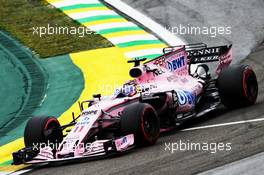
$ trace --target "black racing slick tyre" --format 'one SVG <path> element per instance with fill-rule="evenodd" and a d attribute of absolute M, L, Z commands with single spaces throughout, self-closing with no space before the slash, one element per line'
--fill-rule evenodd
<path fill-rule="evenodd" d="M 253 105 L 256 101 L 258 94 L 258 84 L 256 76 L 254 72 L 251 67 L 243 65 L 239 65 L 241 66 L 228 67 L 223 69 L 219 75 L 217 82 L 217 85 L 219 90 L 219 94 L 222 102 L 226 107 L 231 108 L 235 108 L 248 106 Z"/>
<path fill-rule="evenodd" d="M 47 143 L 51 144 L 55 144 L 53 146 L 56 144 L 61 142 L 63 138 L 63 134 L 60 125 L 59 121 L 54 117 L 32 117 L 27 123 L 24 133 L 24 139 L 25 145 L 26 147 L 30 147 L 34 146 L 36 149 L 36 145 L 38 145 L 37 149 L 44 146 L 48 146 Z"/>
<path fill-rule="evenodd" d="M 157 114 L 154 108 L 150 105 L 146 103 L 135 103 L 128 106 L 123 110 L 120 121 L 121 133 L 124 135 L 130 134 L 134 134 L 135 138 L 135 144 L 138 146 L 147 146 L 155 144 L 159 136 L 160 128 L 160 122 Z"/>

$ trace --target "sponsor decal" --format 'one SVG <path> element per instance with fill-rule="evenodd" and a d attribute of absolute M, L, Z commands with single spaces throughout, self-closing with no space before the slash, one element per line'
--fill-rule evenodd
<path fill-rule="evenodd" d="M 167 78 L 168 82 L 177 82 L 179 78 L 177 77 L 179 76 L 177 76 L 173 74 L 173 75 L 168 76 Z"/>
<path fill-rule="evenodd" d="M 166 57 L 162 56 L 164 57 L 162 57 L 155 59 L 153 64 L 159 66 L 166 67 L 165 61 Z"/>
<path fill-rule="evenodd" d="M 191 57 L 192 56 L 202 56 L 215 55 L 220 54 L 220 47 L 214 47 L 210 48 L 207 48 L 199 50 L 193 50 L 187 51 L 187 55 Z"/>
<path fill-rule="evenodd" d="M 129 147 L 130 146 L 134 144 L 134 136 L 135 135 L 131 134 L 129 135 L 128 135 L 119 139 L 117 139 L 115 140 L 115 144 L 117 151 L 122 151 Z"/>
<path fill-rule="evenodd" d="M 153 73 L 154 76 L 158 76 L 164 73 L 166 73 L 161 69 L 155 69 Z"/>
<path fill-rule="evenodd" d="M 186 75 L 188 74 L 187 63 L 187 55 L 184 49 L 178 49 L 180 50 L 173 51 L 172 50 L 170 54 L 167 54 L 158 58 L 154 59 L 156 60 L 151 61 L 151 63 L 158 66 L 163 67 L 173 72 L 174 72 L 179 75 Z"/>
<path fill-rule="evenodd" d="M 81 119 L 76 125 L 88 125 L 90 123 L 90 119 L 89 116 L 83 116 Z"/>
<path fill-rule="evenodd" d="M 131 94 L 131 93 L 135 92 L 134 87 L 134 85 L 125 85 L 123 89 L 123 93 L 127 95 Z"/>
<path fill-rule="evenodd" d="M 194 105 L 195 103 L 195 96 L 191 93 L 187 91 L 177 91 L 178 101 L 179 104 L 182 105 L 188 104 L 189 105 Z"/>
<path fill-rule="evenodd" d="M 180 79 L 182 83 L 186 83 L 190 81 L 185 77 L 180 77 Z"/>
<path fill-rule="evenodd" d="M 201 62 L 199 63 L 205 62 L 218 61 L 219 60 L 219 56 L 214 55 L 216 56 L 211 56 L 197 57 L 192 60 L 193 62 L 197 63 Z"/>
<path fill-rule="evenodd" d="M 137 85 L 136 87 L 136 91 L 139 93 L 147 92 L 153 89 L 157 88 L 157 85 L 153 84 L 148 85 L 140 84 L 142 85 Z"/>
<path fill-rule="evenodd" d="M 139 93 L 144 92 L 144 88 L 145 90 L 144 85 L 137 85 L 136 87 L 136 91 Z"/>
<path fill-rule="evenodd" d="M 232 59 L 231 60 L 231 55 L 230 54 L 228 55 L 224 55 L 220 57 L 220 63 L 221 65 L 230 64 L 230 63 Z"/>
<path fill-rule="evenodd" d="M 183 65 L 184 67 L 186 63 L 185 62 L 184 56 L 182 56 L 178 58 L 171 61 L 168 61 L 167 63 L 167 67 L 170 71 L 174 71 L 178 69 L 183 67 Z"/>
<path fill-rule="evenodd" d="M 178 53 L 173 55 L 168 58 L 166 64 L 166 68 L 172 72 L 173 72 L 178 75 L 182 76 L 183 75 L 187 75 L 188 73 L 187 61 L 186 56 L 186 52 L 184 51 L 182 51 Z"/>
<path fill-rule="evenodd" d="M 201 62 L 207 62 L 214 61 L 218 61 L 219 57 L 218 55 L 220 54 L 220 47 L 211 47 L 213 48 L 208 48 L 197 50 L 193 50 L 187 51 L 188 58 L 189 57 L 193 57 L 193 60 L 192 61 L 196 63 Z"/>
<path fill-rule="evenodd" d="M 74 132 L 81 132 L 83 130 L 84 126 L 83 125 L 79 127 L 78 125 L 74 130 Z M 87 122 L 87 124 L 88 124 L 88 123 Z"/>
<path fill-rule="evenodd" d="M 228 66 L 232 61 L 232 49 L 231 49 L 226 53 L 228 54 L 222 55 L 221 54 L 219 61 L 219 65 L 217 66 L 216 73 L 219 74 L 223 68 Z"/>
<path fill-rule="evenodd" d="M 93 115 L 97 114 L 98 110 L 89 110 L 91 111 L 86 111 L 82 112 L 82 115 Z"/>

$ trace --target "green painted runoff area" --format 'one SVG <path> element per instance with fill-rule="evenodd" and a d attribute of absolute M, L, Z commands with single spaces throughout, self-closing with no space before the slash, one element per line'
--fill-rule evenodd
<path fill-rule="evenodd" d="M 43 59 L 36 58 L 29 49 L 23 46 L 4 32 L 0 31 L 0 97 L 1 101 L 0 110 L 0 146 L 23 136 L 24 128 L 28 119 L 33 116 L 59 116 L 71 106 L 79 97 L 84 85 L 84 81 L 82 73 L 79 68 L 74 65 L 68 55 L 65 55 Z"/>

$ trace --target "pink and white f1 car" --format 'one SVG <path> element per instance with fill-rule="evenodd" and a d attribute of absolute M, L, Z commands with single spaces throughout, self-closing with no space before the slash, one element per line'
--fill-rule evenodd
<path fill-rule="evenodd" d="M 24 134 L 25 148 L 13 153 L 13 164 L 30 163 L 47 163 L 110 155 L 126 151 L 136 146 L 145 146 L 154 144 L 159 137 L 160 132 L 167 131 L 175 128 L 188 119 L 199 117 L 215 109 L 222 104 L 229 108 L 234 108 L 247 106 L 255 103 L 258 95 L 258 85 L 255 73 L 249 66 L 229 66 L 232 60 L 232 45 L 228 46 L 208 47 L 204 44 L 189 45 L 164 48 L 164 55 L 146 62 L 146 59 L 137 59 L 129 61 L 134 64 L 129 73 L 134 79 L 126 82 L 122 87 L 116 90 L 113 96 L 103 97 L 100 94 L 94 95 L 94 99 L 85 101 L 80 103 L 81 114 L 75 118 L 73 113 L 73 121 L 66 125 L 61 126 L 55 117 L 34 117 L 29 120 L 26 126 Z M 216 68 L 211 72 L 209 68 Z M 145 61 L 141 66 L 140 61 Z M 207 63 L 212 63 L 208 67 Z"/>

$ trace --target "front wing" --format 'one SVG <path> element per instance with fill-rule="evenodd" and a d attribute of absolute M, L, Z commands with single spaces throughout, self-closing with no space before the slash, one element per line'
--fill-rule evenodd
<path fill-rule="evenodd" d="M 91 145 L 86 151 L 79 155 L 70 154 L 66 154 L 63 156 L 55 158 L 54 153 L 53 153 L 51 148 L 49 147 L 45 147 L 41 149 L 38 151 L 35 150 L 31 147 L 27 147 L 13 153 L 13 163 L 14 165 L 25 164 L 39 164 L 48 163 L 63 162 L 76 160 L 82 160 L 82 159 L 106 157 L 112 155 L 124 152 L 129 150 L 135 147 L 134 140 L 134 134 L 130 134 L 116 139 L 102 140 L 98 140 L 89 145 Z"/>

